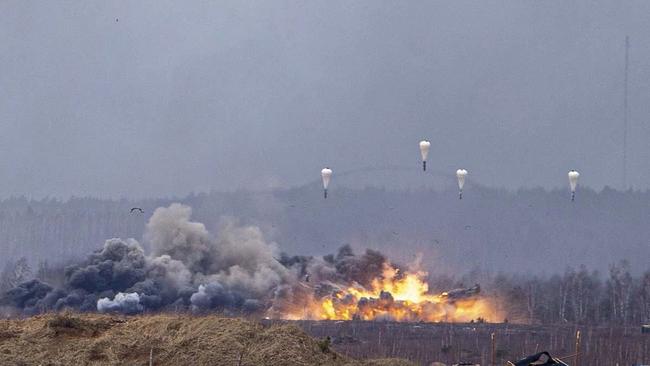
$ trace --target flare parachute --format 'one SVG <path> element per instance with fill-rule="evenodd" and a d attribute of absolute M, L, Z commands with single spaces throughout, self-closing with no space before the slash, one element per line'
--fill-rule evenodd
<path fill-rule="evenodd" d="M 419 144 L 423 166 L 423 171 L 426 171 L 426 163 L 429 150 L 430 146 L 430 142 L 426 140 L 422 140 Z"/>
<path fill-rule="evenodd" d="M 574 170 L 570 170 L 568 173 L 568 177 L 571 191 L 571 200 L 574 201 L 575 197 L 575 193 L 578 182 L 578 180 L 580 175 L 578 171 Z"/>
<path fill-rule="evenodd" d="M 322 168 L 321 173 L 324 191 L 324 197 L 326 200 L 328 192 L 328 187 L 331 179 L 332 171 L 329 167 L 327 167 L 323 169 Z"/>
<path fill-rule="evenodd" d="M 459 169 L 455 172 L 458 180 L 459 194 L 459 199 L 462 199 L 463 188 L 465 183 L 465 179 L 468 173 L 467 170 L 463 169 Z"/>

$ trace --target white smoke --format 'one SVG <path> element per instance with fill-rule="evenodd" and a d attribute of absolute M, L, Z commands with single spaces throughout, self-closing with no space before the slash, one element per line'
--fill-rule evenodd
<path fill-rule="evenodd" d="M 180 290 L 189 287 L 192 281 L 192 273 L 187 268 L 183 262 L 173 259 L 168 255 L 160 255 L 162 256 L 148 258 L 148 271 L 150 276 L 159 277 L 166 287 L 170 287 L 176 290 Z"/>
<path fill-rule="evenodd" d="M 157 208 L 147 224 L 144 237 L 151 245 L 153 257 L 167 255 L 171 258 L 183 262 L 191 272 L 203 272 L 210 271 L 213 265 L 212 261 L 216 255 L 214 243 L 210 238 L 209 232 L 202 223 L 190 221 L 192 209 L 188 206 L 175 203 L 166 208 Z"/>
<path fill-rule="evenodd" d="M 276 247 L 274 243 L 267 243 L 264 239 L 260 229 L 256 227 L 239 227 L 230 219 L 221 225 L 218 238 L 215 242 L 217 256 L 214 261 L 218 270 L 215 274 L 203 277 L 199 276 L 197 280 L 201 282 L 217 282 L 229 288 L 244 289 L 257 296 L 264 295 L 272 288 L 279 284 L 287 281 L 292 277 L 289 271 L 274 258 Z"/>
<path fill-rule="evenodd" d="M 179 290 L 189 286 L 197 290 L 191 298 L 191 303 L 199 309 L 208 308 L 207 304 L 241 307 L 246 301 L 266 296 L 276 286 L 293 278 L 292 273 L 275 259 L 276 245 L 265 241 L 260 229 L 252 226 L 238 226 L 234 220 L 224 220 L 220 226 L 216 238 L 212 237 L 203 224 L 190 221 L 191 217 L 191 208 L 180 204 L 173 204 L 166 208 L 157 208 L 146 227 L 145 239 L 151 244 L 153 257 L 148 259 L 150 268 L 160 268 L 160 277 Z"/>
<path fill-rule="evenodd" d="M 97 305 L 97 310 L 102 313 L 107 312 L 118 312 L 128 314 L 134 314 L 143 311 L 143 307 L 140 303 L 140 296 L 136 293 L 123 293 L 119 292 L 115 297 L 113 301 L 108 298 L 102 298 L 98 300 Z"/>

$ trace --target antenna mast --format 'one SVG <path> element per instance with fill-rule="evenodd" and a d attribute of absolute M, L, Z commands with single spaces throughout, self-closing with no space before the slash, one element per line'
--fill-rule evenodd
<path fill-rule="evenodd" d="M 627 181 L 627 152 L 628 118 L 628 74 L 629 66 L 628 68 L 629 58 L 629 36 L 625 36 L 625 53 L 624 94 L 624 114 L 623 149 L 623 190 L 626 190 L 628 188 Z"/>

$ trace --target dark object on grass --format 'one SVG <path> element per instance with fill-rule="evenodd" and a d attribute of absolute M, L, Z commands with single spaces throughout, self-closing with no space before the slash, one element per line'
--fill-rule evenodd
<path fill-rule="evenodd" d="M 554 359 L 548 352 L 541 352 L 536 354 L 529 356 L 516 362 L 511 364 L 515 366 L 522 366 L 543 365 L 553 365 L 568 366 L 567 364 L 558 359 Z"/>
<path fill-rule="evenodd" d="M 331 337 L 329 336 L 328 335 L 325 339 L 318 341 L 318 345 L 320 349 L 323 353 L 328 353 L 330 350 L 331 341 Z"/>

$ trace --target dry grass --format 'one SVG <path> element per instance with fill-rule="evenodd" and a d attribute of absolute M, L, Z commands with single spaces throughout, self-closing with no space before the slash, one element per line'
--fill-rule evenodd
<path fill-rule="evenodd" d="M 389 359 L 378 359 L 365 361 L 364 366 L 415 366 L 415 364 L 411 362 L 405 360 L 392 358 L 387 358 Z"/>
<path fill-rule="evenodd" d="M 265 326 L 246 320 L 214 316 L 160 315 L 133 317 L 107 316 L 93 314 L 83 315 L 66 313 L 39 316 L 21 320 L 0 320 L 0 365 L 148 365 L 150 350 L 153 350 L 154 365 L 225 365 L 240 366 L 275 365 L 372 366 L 407 366 L 411 364 L 398 360 L 357 361 L 345 357 L 331 350 L 323 351 L 317 340 L 310 337 L 294 325 L 279 325 Z"/>

